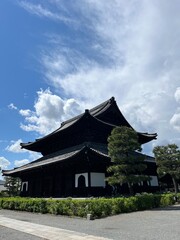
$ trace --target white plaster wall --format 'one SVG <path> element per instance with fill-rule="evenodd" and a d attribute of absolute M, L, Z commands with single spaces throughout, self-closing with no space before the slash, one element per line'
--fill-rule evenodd
<path fill-rule="evenodd" d="M 88 186 L 88 173 L 82 173 L 78 174 L 75 174 L 75 186 L 77 189 L 78 185 L 78 179 L 82 174 L 85 178 L 85 184 L 87 188 Z"/>
<path fill-rule="evenodd" d="M 106 183 L 105 185 L 105 173 L 90 172 L 92 173 L 90 173 L 91 179 L 91 186 L 94 187 L 105 187 Z"/>
<path fill-rule="evenodd" d="M 159 186 L 158 180 L 157 176 L 149 176 L 151 177 L 150 184 L 152 186 Z"/>
<path fill-rule="evenodd" d="M 26 191 L 28 191 L 28 182 L 26 181 L 27 182 L 22 182 L 21 189 L 22 192 L 25 184 L 26 187 Z"/>

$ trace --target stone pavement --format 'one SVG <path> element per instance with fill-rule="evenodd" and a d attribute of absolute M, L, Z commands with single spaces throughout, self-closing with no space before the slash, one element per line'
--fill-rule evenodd
<path fill-rule="evenodd" d="M 23 232 L 40 237 L 44 239 L 51 240 L 60 240 L 58 239 L 65 240 L 108 240 L 108 238 L 98 237 L 86 234 L 59 228 L 52 227 L 38 224 L 26 222 L 5 217 L 4 217 L 0 215 L 0 226 L 2 226 L 13 229 L 18 231 Z"/>
<path fill-rule="evenodd" d="M 77 218 L 71 218 L 63 216 L 56 216 L 48 214 L 41 214 L 4 210 L 0 210 L 0 240 L 29 240 L 52 239 L 66 240 L 73 239 L 77 240 L 88 239 L 97 239 L 129 240 L 180 240 L 180 205 L 175 205 L 169 207 L 150 210 L 117 215 L 106 218 L 89 221 L 85 219 Z M 3 234 L 8 232 L 8 228 L 11 233 L 10 237 L 3 238 Z M 22 231 L 26 232 L 26 238 L 21 237 Z M 31 234 L 36 234 L 33 239 Z M 15 231 L 13 236 L 11 231 Z"/>

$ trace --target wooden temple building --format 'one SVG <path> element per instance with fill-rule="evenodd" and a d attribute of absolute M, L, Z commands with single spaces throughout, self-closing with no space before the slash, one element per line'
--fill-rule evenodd
<path fill-rule="evenodd" d="M 39 197 L 66 197 L 70 196 L 74 197 L 101 196 L 111 195 L 114 189 L 104 180 L 107 176 L 106 168 L 110 165 L 111 160 L 108 155 L 107 144 L 107 139 L 114 127 L 119 126 L 131 126 L 122 114 L 118 107 L 113 97 L 90 110 L 87 110 L 82 114 L 62 123 L 58 129 L 42 138 L 38 139 L 33 142 L 21 143 L 21 147 L 28 150 L 42 153 L 42 157 L 28 164 L 11 170 L 4 170 L 2 175 L 7 176 L 18 177 L 22 180 L 21 193 L 22 196 Z M 158 188 L 158 182 L 154 158 L 147 156 L 145 160 L 147 167 L 144 174 L 151 176 L 151 180 L 138 185 L 134 185 L 134 192 L 155 192 Z M 144 144 L 157 138 L 157 134 L 152 134 L 137 132 L 140 144 Z M 122 185 L 118 190 L 120 194 L 127 193 L 128 190 L 126 185 Z"/>

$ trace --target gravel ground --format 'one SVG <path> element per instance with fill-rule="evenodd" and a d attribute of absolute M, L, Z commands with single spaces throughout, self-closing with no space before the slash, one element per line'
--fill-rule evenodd
<path fill-rule="evenodd" d="M 64 217 L 62 216 L 55 216 L 47 214 L 44 215 L 40 214 L 21 212 L 5 210 L 0 210 L 0 215 L 7 217 L 13 218 L 18 220 L 56 227 L 94 235 L 108 238 L 116 240 L 157 240 L 170 240 L 168 239 L 176 240 L 180 240 L 180 205 L 175 205 L 167 208 L 144 211 L 118 215 L 106 218 L 89 221 L 85 219 Z M 21 239 L 19 238 L 2 238 L 1 235 L 8 230 L 11 237 L 12 233 L 17 231 L 11 231 L 11 229 L 5 229 L 0 227 L 0 239 L 6 240 L 6 239 L 10 240 Z M 28 240 L 31 239 L 38 240 L 40 239 L 35 237 L 33 238 L 23 238 Z"/>

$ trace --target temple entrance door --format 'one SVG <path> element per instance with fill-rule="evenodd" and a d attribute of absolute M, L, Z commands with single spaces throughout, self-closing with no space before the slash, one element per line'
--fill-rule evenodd
<path fill-rule="evenodd" d="M 85 178 L 82 174 L 80 177 L 79 175 L 78 182 L 78 187 L 81 188 L 85 188 L 86 186 L 85 182 Z"/>
<path fill-rule="evenodd" d="M 28 183 L 26 182 L 24 182 L 22 183 L 21 196 L 26 196 L 27 195 L 28 187 Z"/>
<path fill-rule="evenodd" d="M 78 195 L 82 197 L 85 197 L 87 195 L 86 182 L 85 176 L 81 175 L 80 175 L 78 179 Z"/>
<path fill-rule="evenodd" d="M 26 191 L 26 184 L 23 184 L 23 189 L 22 190 L 24 194 Z"/>

